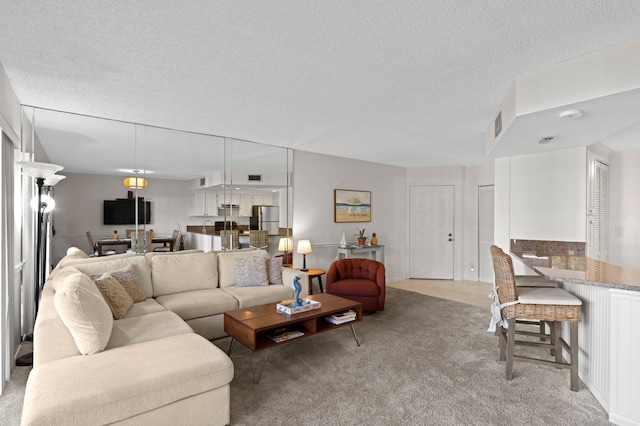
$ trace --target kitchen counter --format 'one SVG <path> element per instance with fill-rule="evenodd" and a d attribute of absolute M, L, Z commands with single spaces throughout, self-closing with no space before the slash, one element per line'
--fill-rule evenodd
<path fill-rule="evenodd" d="M 574 282 L 580 284 L 634 291 L 640 291 L 640 271 L 626 268 L 584 256 L 584 243 L 559 242 L 549 241 L 513 240 L 511 246 L 511 253 L 529 267 L 538 273 L 548 278 Z"/>
<path fill-rule="evenodd" d="M 607 412 L 612 423 L 619 424 L 640 424 L 640 407 L 637 403 L 640 398 L 640 372 L 637 361 L 640 357 L 640 271 L 626 268 L 586 257 L 584 253 L 584 243 L 569 243 L 549 241 L 536 241 L 512 240 L 511 254 L 538 273 L 558 282 L 561 287 L 582 301 L 582 319 L 579 324 L 579 377 Z"/>

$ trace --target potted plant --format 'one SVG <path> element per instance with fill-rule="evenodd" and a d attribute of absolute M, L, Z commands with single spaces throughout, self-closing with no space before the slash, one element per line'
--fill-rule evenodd
<path fill-rule="evenodd" d="M 364 246 L 366 243 L 367 236 L 366 238 L 365 233 L 366 228 L 362 228 L 362 229 L 357 228 L 358 232 L 358 233 L 354 235 L 357 237 L 358 243 L 360 246 Z"/>

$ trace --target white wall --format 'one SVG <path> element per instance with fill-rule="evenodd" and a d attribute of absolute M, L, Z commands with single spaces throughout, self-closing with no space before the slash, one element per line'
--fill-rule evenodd
<path fill-rule="evenodd" d="M 586 147 L 576 148 L 512 157 L 510 175 L 510 239 L 585 242 L 587 170 L 587 162 Z"/>
<path fill-rule="evenodd" d="M 640 193 L 637 188 L 640 181 L 640 149 L 616 152 L 611 157 L 609 165 L 610 222 L 609 255 L 609 263 L 636 270 L 640 270 L 640 228 Z"/>
<path fill-rule="evenodd" d="M 337 256 L 337 247 L 344 228 L 349 241 L 355 241 L 356 228 L 366 227 L 366 234 L 370 237 L 372 232 L 376 232 L 380 244 L 385 245 L 385 263 L 388 282 L 406 278 L 407 240 L 407 204 L 405 168 L 299 151 L 294 151 L 293 233 L 294 237 L 294 252 L 298 239 L 310 239 L 314 253 L 307 255 L 307 267 L 327 269 Z M 366 190 L 372 192 L 372 220 L 368 223 L 334 223 L 334 189 Z M 302 255 L 294 254 L 294 266 L 302 267 Z"/>
<path fill-rule="evenodd" d="M 587 163 L 586 148 L 575 148 L 530 155 L 495 159 L 495 182 L 494 243 L 504 250 L 509 252 L 511 239 L 545 240 L 554 241 L 586 241 L 586 195 Z M 514 272 L 519 275 L 535 274 L 518 259 L 514 259 Z"/>
<path fill-rule="evenodd" d="M 124 187 L 122 177 L 113 176 L 67 173 L 61 172 L 68 177 L 53 187 L 56 206 L 53 217 L 55 233 L 53 240 L 53 249 L 52 260 L 54 264 L 64 255 L 68 247 L 76 246 L 90 253 L 90 248 L 85 233 L 90 230 L 94 239 L 111 237 L 115 228 L 124 236 L 126 228 L 134 228 L 128 225 L 103 225 L 103 199 L 127 198 L 128 189 Z M 173 229 L 177 228 L 179 223 L 184 233 L 186 225 L 202 225 L 201 218 L 190 217 L 191 207 L 191 190 L 188 181 L 179 181 L 150 178 L 148 187 L 140 191 L 138 195 L 151 203 L 152 214 L 151 219 L 152 223 L 146 227 L 153 230 L 157 236 L 171 236 Z"/>
<path fill-rule="evenodd" d="M 494 185 L 494 167 L 492 163 L 486 165 L 470 167 L 465 168 L 465 176 L 463 190 L 463 234 L 461 239 L 459 239 L 462 243 L 462 278 L 466 280 L 477 281 L 480 261 L 478 236 L 479 238 L 479 213 L 478 186 Z M 474 263 L 474 271 L 471 271 L 471 263 Z"/>

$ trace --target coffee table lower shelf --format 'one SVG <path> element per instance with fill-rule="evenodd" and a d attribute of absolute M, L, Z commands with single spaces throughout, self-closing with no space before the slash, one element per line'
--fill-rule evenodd
<path fill-rule="evenodd" d="M 323 293 L 308 296 L 307 298 L 321 302 L 322 308 L 297 314 L 290 315 L 277 312 L 275 303 L 257 306 L 225 312 L 224 317 L 224 331 L 232 337 L 229 351 L 230 353 L 234 340 L 240 342 L 252 352 L 260 351 L 325 332 L 348 326 L 350 327 L 357 345 L 361 346 L 352 324 L 362 321 L 362 305 L 358 302 Z M 351 309 L 356 312 L 356 320 L 336 325 L 326 321 L 325 317 Z M 281 329 L 304 332 L 302 336 L 281 342 L 275 342 L 269 336 Z M 254 382 L 258 384 L 262 369 L 256 378 L 254 369 Z M 268 352 L 265 357 L 265 363 L 268 356 Z"/>

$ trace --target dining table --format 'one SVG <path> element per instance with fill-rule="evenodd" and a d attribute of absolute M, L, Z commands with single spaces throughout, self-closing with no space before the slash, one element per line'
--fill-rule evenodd
<path fill-rule="evenodd" d="M 98 256 L 104 256 L 103 251 L 103 247 L 109 246 L 113 246 L 126 245 L 128 249 L 131 248 L 131 238 L 119 238 L 117 239 L 112 238 L 108 239 L 100 239 L 96 241 L 97 251 Z M 163 244 L 164 247 L 171 246 L 173 239 L 170 237 L 153 237 L 152 240 L 152 244 Z"/>

